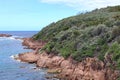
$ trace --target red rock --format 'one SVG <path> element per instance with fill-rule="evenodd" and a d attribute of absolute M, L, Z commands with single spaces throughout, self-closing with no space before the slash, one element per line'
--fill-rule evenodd
<path fill-rule="evenodd" d="M 23 44 L 26 45 L 30 48 L 35 49 L 35 51 L 33 52 L 21 54 L 20 53 L 19 58 L 21 61 L 30 62 L 35 62 L 37 66 L 42 68 L 46 67 L 52 70 L 49 71 L 52 72 L 57 72 L 59 68 L 60 70 L 58 76 L 58 77 L 67 79 L 68 80 L 116 80 L 118 76 L 118 73 L 116 71 L 112 71 L 111 69 L 104 67 L 104 63 L 101 61 L 100 61 L 96 58 L 87 58 L 81 62 L 75 63 L 72 62 L 74 61 L 70 58 L 65 60 L 63 57 L 58 56 L 50 54 L 49 56 L 46 52 L 45 54 L 45 52 L 41 54 L 37 54 L 39 49 L 43 47 L 45 44 L 44 42 L 44 44 L 37 41 L 38 42 L 31 40 L 33 39 L 26 38 L 25 40 L 24 38 Z"/>
<path fill-rule="evenodd" d="M 0 37 L 11 37 L 13 35 L 5 34 L 0 34 Z"/>
<path fill-rule="evenodd" d="M 39 54 L 35 54 L 31 52 L 27 52 L 29 53 L 19 54 L 19 59 L 24 62 L 29 62 L 30 63 L 37 62 L 39 56 L 37 55 Z"/>
<path fill-rule="evenodd" d="M 23 41 L 22 45 L 23 43 L 23 45 L 28 47 L 30 49 L 35 49 L 33 50 L 37 49 L 41 49 L 46 43 L 47 42 L 39 41 L 35 41 L 31 38 L 24 38 Z"/>

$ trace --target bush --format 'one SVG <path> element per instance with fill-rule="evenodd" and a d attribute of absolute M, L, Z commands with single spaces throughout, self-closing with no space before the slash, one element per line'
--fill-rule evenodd
<path fill-rule="evenodd" d="M 114 38 L 120 35 L 120 27 L 116 26 L 114 26 L 112 30 L 112 37 Z"/>
<path fill-rule="evenodd" d="M 108 53 L 111 53 L 113 55 L 112 58 L 114 60 L 118 60 L 120 56 L 120 44 L 117 43 L 119 42 L 114 42 L 110 48 L 109 47 Z"/>
<path fill-rule="evenodd" d="M 63 58 L 68 58 L 72 52 L 72 51 L 68 49 L 70 48 L 65 47 L 66 48 L 62 48 L 60 51 L 61 56 L 65 57 Z"/>
<path fill-rule="evenodd" d="M 96 46 L 94 45 L 92 45 L 87 47 L 83 47 L 78 51 L 76 51 L 76 52 L 72 54 L 73 59 L 78 60 L 76 61 L 81 61 L 83 59 L 87 57 L 93 57 L 94 55 L 93 56 L 95 49 L 96 51 Z"/>
<path fill-rule="evenodd" d="M 106 53 L 109 48 L 108 44 L 105 44 L 101 46 L 100 54 L 98 55 L 98 59 L 102 61 L 104 61 L 105 58 L 104 57 Z"/>
<path fill-rule="evenodd" d="M 119 12 L 120 10 L 120 6 L 116 6 L 114 7 L 108 7 L 109 11 L 112 12 Z"/>
<path fill-rule="evenodd" d="M 101 24 L 100 23 L 97 27 L 93 28 L 92 32 L 91 30 L 91 35 L 94 36 L 100 36 L 98 35 L 103 34 L 107 32 L 108 30 L 108 29 L 105 25 Z"/>
<path fill-rule="evenodd" d="M 114 42 L 109 49 L 107 53 L 109 54 L 107 55 L 112 55 L 112 60 L 116 62 L 117 68 L 119 68 L 120 70 L 120 44 L 117 43 L 119 42 Z"/>

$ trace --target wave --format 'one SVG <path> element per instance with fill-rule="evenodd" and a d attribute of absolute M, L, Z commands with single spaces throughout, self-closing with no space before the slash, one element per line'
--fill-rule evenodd
<path fill-rule="evenodd" d="M 22 37 L 20 36 L 13 36 L 9 37 L 0 37 L 0 41 L 9 40 L 17 40 L 22 41 Z"/>
<path fill-rule="evenodd" d="M 9 57 L 19 62 L 20 62 L 22 61 L 18 58 L 18 54 L 16 55 L 12 55 Z"/>

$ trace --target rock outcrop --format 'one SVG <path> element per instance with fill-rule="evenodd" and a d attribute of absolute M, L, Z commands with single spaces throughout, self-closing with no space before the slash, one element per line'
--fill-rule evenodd
<path fill-rule="evenodd" d="M 22 45 L 25 46 L 27 47 L 25 48 L 36 50 L 34 49 L 39 49 L 43 47 L 46 43 L 47 42 L 40 41 L 36 41 L 30 38 L 23 38 L 23 42 Z"/>
<path fill-rule="evenodd" d="M 0 37 L 11 37 L 13 35 L 5 34 L 0 34 Z"/>
<path fill-rule="evenodd" d="M 33 63 L 37 62 L 38 58 L 39 60 L 39 55 L 38 54 L 34 54 L 34 52 L 26 52 L 28 53 L 19 54 L 19 59 L 24 62 Z"/>
<path fill-rule="evenodd" d="M 105 67 L 105 66 L 104 62 L 101 61 L 96 58 L 87 58 L 80 62 L 77 62 L 72 59 L 73 58 L 64 59 L 63 57 L 51 54 L 46 54 L 48 53 L 44 52 L 41 54 L 35 53 L 38 51 L 36 50 L 35 52 L 31 52 L 22 54 L 19 54 L 19 59 L 22 61 L 32 63 L 36 63 L 36 66 L 42 68 L 46 68 L 50 69 L 47 71 L 50 73 L 57 73 L 57 76 L 55 77 L 61 78 L 67 80 L 116 80 L 118 76 L 119 72 L 117 70 L 113 70 L 108 67 Z M 24 39 L 24 40 L 23 44 L 27 45 L 29 48 L 36 49 L 41 48 L 43 47 L 45 43 L 43 44 L 38 42 L 32 41 L 29 39 Z"/>

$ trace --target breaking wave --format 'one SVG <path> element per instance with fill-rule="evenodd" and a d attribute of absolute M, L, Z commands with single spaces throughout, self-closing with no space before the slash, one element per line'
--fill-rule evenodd
<path fill-rule="evenodd" d="M 17 40 L 22 41 L 22 37 L 20 36 L 13 36 L 9 37 L 0 37 L 0 41 L 9 40 Z"/>

